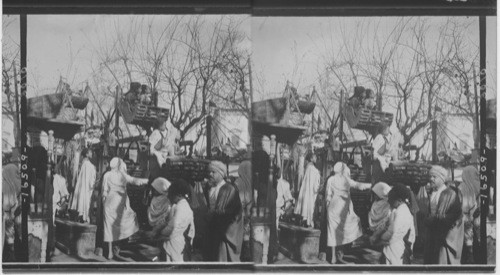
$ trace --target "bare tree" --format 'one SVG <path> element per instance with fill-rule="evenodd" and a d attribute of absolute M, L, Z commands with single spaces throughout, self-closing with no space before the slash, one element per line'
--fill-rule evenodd
<path fill-rule="evenodd" d="M 462 114 L 472 120 L 474 112 L 474 95 L 468 88 L 478 84 L 474 80 L 474 73 L 478 49 L 477 45 L 467 40 L 467 30 L 471 25 L 470 21 L 465 23 L 452 19 L 448 19 L 437 26 L 427 19 L 415 18 L 404 18 L 397 21 L 385 36 L 380 34 L 380 22 L 359 22 L 348 32 L 341 26 L 339 45 L 330 47 L 330 51 L 325 54 L 325 67 L 327 72 L 320 76 L 321 90 L 329 90 L 324 99 L 332 99 L 328 104 L 338 104 L 339 97 L 338 90 L 351 91 L 353 86 L 361 85 L 373 88 L 382 98 L 385 106 L 384 110 L 395 109 L 395 122 L 402 135 L 404 145 L 410 145 L 415 142 L 415 137 L 424 132 L 422 143 L 417 144 L 417 156 L 431 136 L 425 132 L 431 121 L 438 118 L 436 109 L 446 114 L 453 113 Z M 462 89 L 462 94 L 456 91 Z"/>
<path fill-rule="evenodd" d="M 325 55 L 325 72 L 320 79 L 320 92 L 328 96 L 324 97 L 331 100 L 322 103 L 327 103 L 330 109 L 337 109 L 338 103 L 340 99 L 340 89 L 344 90 L 344 100 L 349 96 L 349 92 L 353 90 L 354 86 L 366 86 L 374 89 L 378 96 L 378 105 L 382 106 L 382 96 L 388 97 L 384 92 L 389 82 L 390 69 L 390 65 L 398 52 L 400 45 L 399 43 L 402 37 L 407 30 L 410 20 L 408 19 L 400 19 L 388 33 L 384 35 L 380 32 L 385 28 L 380 27 L 381 22 L 379 19 L 374 25 L 373 20 L 357 22 L 353 30 L 341 25 L 339 28 L 340 38 L 335 40 L 340 41 L 337 47 L 333 44 L 334 39 L 330 39 L 332 44 L 328 47 L 329 51 Z M 332 123 L 332 130 L 337 125 Z M 349 127 L 346 131 L 352 131 Z M 368 133 L 365 134 L 368 139 Z"/>
<path fill-rule="evenodd" d="M 447 88 L 449 92 L 438 98 L 441 105 L 447 106 L 449 115 L 462 117 L 473 123 L 474 148 L 479 148 L 479 123 L 477 111 L 478 111 L 479 91 L 479 46 L 467 40 L 464 32 L 474 26 L 469 22 L 463 23 L 451 22 L 452 27 L 449 33 L 451 46 L 453 50 L 453 55 L 447 61 L 447 68 L 445 72 L 448 79 L 447 84 Z"/>
<path fill-rule="evenodd" d="M 187 18 L 175 16 L 168 19 L 167 24 L 158 24 L 155 19 L 133 18 L 130 28 L 122 29 L 116 24 L 112 37 L 103 36 L 98 47 L 98 65 L 96 71 L 103 72 L 118 85 L 122 87 L 133 81 L 146 82 L 159 93 L 159 98 L 168 105 L 170 111 L 170 120 L 173 126 L 178 129 L 182 138 L 193 128 L 198 128 L 198 137 L 203 134 L 203 127 L 199 127 L 209 111 L 208 106 L 210 101 L 223 105 L 244 109 L 249 109 L 247 82 L 248 76 L 248 53 L 238 47 L 244 38 L 237 25 L 242 22 L 236 22 L 230 18 L 223 16 L 212 22 L 201 16 Z"/>
<path fill-rule="evenodd" d="M 19 100 L 20 62 L 20 45 L 14 41 L 16 40 L 9 37 L 4 37 L 3 41 L 2 58 L 2 118 L 10 120 L 14 123 L 13 132 L 16 147 L 20 147 L 20 133 Z M 3 29 L 6 29 L 14 24 L 18 24 L 19 21 L 12 17 L 4 16 L 2 19 Z"/>

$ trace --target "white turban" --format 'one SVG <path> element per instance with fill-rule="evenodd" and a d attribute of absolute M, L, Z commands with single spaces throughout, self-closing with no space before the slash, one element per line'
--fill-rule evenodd
<path fill-rule="evenodd" d="M 171 182 L 164 178 L 160 177 L 154 180 L 151 185 L 157 191 L 162 194 L 166 194 L 167 193 L 170 186 L 171 186 Z"/>
<path fill-rule="evenodd" d="M 127 168 L 125 163 L 122 159 L 118 157 L 114 157 L 110 162 L 110 169 L 118 171 L 127 173 Z"/>
<path fill-rule="evenodd" d="M 393 188 L 386 183 L 382 182 L 379 182 L 373 186 L 372 190 L 379 198 L 386 199 L 388 198 L 389 191 Z"/>
<path fill-rule="evenodd" d="M 118 170 L 120 165 L 120 161 L 121 159 L 117 157 L 114 157 L 110 162 L 110 168 L 114 170 Z"/>
<path fill-rule="evenodd" d="M 442 179 L 443 183 L 444 181 L 445 183 L 448 178 L 448 171 L 444 168 L 440 166 L 436 165 L 434 165 L 430 170 L 430 175 L 434 176 L 438 178 Z"/>
<path fill-rule="evenodd" d="M 212 161 L 209 166 L 209 169 L 213 170 L 220 173 L 223 177 L 226 176 L 227 172 L 227 168 L 225 164 L 220 161 Z"/>
<path fill-rule="evenodd" d="M 350 177 L 350 170 L 348 166 L 345 163 L 341 162 L 337 162 L 334 166 L 334 170 L 335 174 L 340 174 L 345 176 Z"/>

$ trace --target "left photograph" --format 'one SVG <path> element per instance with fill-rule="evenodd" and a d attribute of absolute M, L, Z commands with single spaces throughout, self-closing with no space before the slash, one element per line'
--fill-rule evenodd
<path fill-rule="evenodd" d="M 20 118 L 21 32 L 19 15 L 3 15 L 2 85 L 3 243 L 3 262 L 57 262 L 61 263 L 102 262 L 253 262 L 249 221 L 252 207 L 250 139 L 248 118 L 251 113 L 251 72 L 250 63 L 251 41 L 251 15 L 27 15 L 26 121 L 22 122 L 28 132 L 22 132 Z M 27 224 L 27 235 L 22 220 L 20 162 L 21 135 L 27 135 L 30 205 Z M 29 253 L 22 249 L 27 244 Z"/>

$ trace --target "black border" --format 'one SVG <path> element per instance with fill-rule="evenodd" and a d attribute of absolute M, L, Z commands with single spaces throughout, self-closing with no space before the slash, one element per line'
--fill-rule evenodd
<path fill-rule="evenodd" d="M 238 14 L 251 14 L 255 16 L 476 16 L 483 15 L 487 16 L 496 15 L 497 0 L 210 0 L 141 0 L 88 0 L 84 2 L 76 0 L 50 0 L 46 1 L 32 0 L 3 0 L 3 14 L 18 14 L 22 13 L 33 14 L 126 14 L 130 13 L 143 14 L 225 14 L 229 13 Z"/>
<path fill-rule="evenodd" d="M 64 273 L 71 272 L 121 272 L 127 271 L 136 272 L 144 271 L 153 272 L 182 272 L 217 273 L 240 272 L 245 273 L 256 272 L 260 273 L 283 272 L 295 273 L 300 272 L 330 272 L 334 271 L 341 272 L 444 272 L 477 273 L 494 272 L 496 267 L 492 265 L 456 265 L 452 266 L 440 265 L 408 265 L 400 266 L 378 265 L 301 265 L 297 264 L 289 265 L 254 265 L 250 263 L 242 264 L 230 264 L 218 263 L 210 264 L 206 263 L 182 264 L 150 263 L 106 263 L 95 262 L 91 263 L 47 263 L 43 264 L 39 263 L 6 263 L 2 265 L 4 273 L 18 273 L 35 270 L 39 271 L 48 272 Z"/>
<path fill-rule="evenodd" d="M 3 272 L 8 273 L 20 273 L 37 270 L 37 271 L 59 273 L 77 272 L 81 273 L 102 272 L 132 272 L 137 273 L 142 272 L 177 272 L 216 273 L 238 272 L 245 273 L 253 273 L 255 269 L 254 265 L 250 263 L 226 264 L 222 263 L 198 263 L 190 264 L 186 263 L 180 264 L 154 263 L 128 263 L 118 262 L 114 263 L 100 262 L 93 262 L 89 263 L 6 263 L 2 264 Z"/>
<path fill-rule="evenodd" d="M 254 16 L 496 16 L 496 0 L 467 0 L 467 2 L 436 0 L 411 1 L 407 0 L 378 0 L 375 5 L 373 0 L 338 0 L 334 2 L 324 0 L 294 1 L 276 0 L 218 0 L 208 3 L 202 0 L 173 1 L 143 0 L 124 0 L 120 2 L 111 0 L 92 0 L 85 3 L 74 0 L 54 0 L 42 2 L 34 0 L 3 0 L 3 14 L 21 14 L 21 22 L 27 15 L 44 14 L 200 14 L 246 14 Z M 418 265 L 396 266 L 374 265 L 254 265 L 250 263 L 233 264 L 209 263 L 180 264 L 176 265 L 160 263 L 52 263 L 2 263 L 3 270 L 7 273 L 17 273 L 37 270 L 49 272 L 120 272 L 127 271 L 138 272 L 142 271 L 155 272 L 162 272 L 169 271 L 178 272 L 223 273 L 232 271 L 239 272 L 329 272 L 333 271 L 354 272 L 431 272 L 494 272 L 497 266 L 489 265 L 443 266 L 431 265 Z M 26 98 L 24 93 L 21 98 L 21 117 L 25 118 L 26 110 Z M 22 143 L 25 149 L 26 137 L 22 134 Z M 25 134 L 24 124 L 21 119 L 22 130 Z M 26 57 L 24 56 L 24 69 L 26 66 Z M 28 162 L 24 158 L 22 164 Z M 23 54 L 20 60 L 23 64 Z M 26 73 L 22 81 L 26 80 Z"/>

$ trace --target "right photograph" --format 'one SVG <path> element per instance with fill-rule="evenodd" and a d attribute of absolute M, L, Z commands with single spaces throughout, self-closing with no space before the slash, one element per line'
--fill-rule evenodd
<path fill-rule="evenodd" d="M 494 158 L 489 159 L 487 171 L 480 170 L 481 149 L 496 150 L 496 96 L 497 68 L 496 17 L 263 17 L 253 16 L 252 21 L 252 59 L 251 78 L 252 116 L 250 125 L 252 161 L 253 205 L 250 218 L 253 258 L 256 264 L 289 265 L 353 265 L 496 265 L 496 191 Z M 480 176 L 486 172 L 489 182 L 480 181 Z"/>

